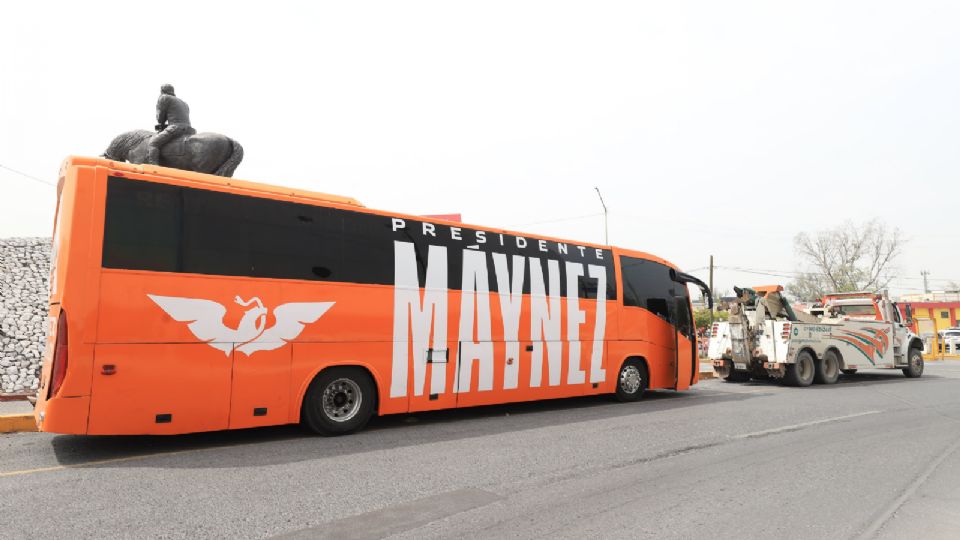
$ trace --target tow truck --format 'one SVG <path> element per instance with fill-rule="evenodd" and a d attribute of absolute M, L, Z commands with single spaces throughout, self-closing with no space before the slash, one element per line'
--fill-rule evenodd
<path fill-rule="evenodd" d="M 730 382 L 744 381 L 750 378 L 773 378 L 792 386 L 806 387 L 814 383 L 835 384 L 841 374 L 852 375 L 862 368 L 901 369 L 907 377 L 919 377 L 923 374 L 922 342 L 903 321 L 895 303 L 889 300 L 887 293 L 858 292 L 828 294 L 822 299 L 824 316 L 819 319 L 808 314 L 794 312 L 780 294 L 782 287 L 773 286 L 751 289 L 737 289 L 738 301 L 731 310 L 728 333 L 729 346 L 724 348 L 722 341 L 711 353 L 720 357 L 711 357 L 716 373 Z M 719 326 L 713 329 L 720 337 L 725 333 Z M 907 306 L 906 315 L 910 319 L 910 310 Z"/>
<path fill-rule="evenodd" d="M 715 323 L 711 329 L 711 340 L 708 347 L 708 354 L 718 375 L 729 382 L 742 382 L 752 379 L 768 380 L 769 376 L 763 364 L 771 355 L 764 355 L 762 351 L 776 351 L 779 344 L 775 337 L 778 332 L 783 333 L 785 327 L 783 323 L 797 321 L 801 318 L 812 322 L 817 319 L 804 313 L 796 313 L 782 293 L 783 287 L 779 285 L 766 285 L 749 288 L 734 287 L 736 299 L 730 309 L 728 321 Z"/>

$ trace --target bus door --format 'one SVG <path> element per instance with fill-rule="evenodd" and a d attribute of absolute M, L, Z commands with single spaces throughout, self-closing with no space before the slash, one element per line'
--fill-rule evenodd
<path fill-rule="evenodd" d="M 675 304 L 673 318 L 675 325 L 675 352 L 676 356 L 675 369 L 675 389 L 680 390 L 688 388 L 691 384 L 692 378 L 697 371 L 697 356 L 695 332 L 689 300 L 686 295 L 675 296 Z"/>
<path fill-rule="evenodd" d="M 678 390 L 687 388 L 695 382 L 699 369 L 699 354 L 696 335 L 696 326 L 693 317 L 687 284 L 692 284 L 698 287 L 706 300 L 709 308 L 713 309 L 712 292 L 706 283 L 692 275 L 677 271 L 671 269 L 670 278 L 678 284 L 674 287 L 674 315 L 677 337 L 677 375 L 675 388 Z"/>

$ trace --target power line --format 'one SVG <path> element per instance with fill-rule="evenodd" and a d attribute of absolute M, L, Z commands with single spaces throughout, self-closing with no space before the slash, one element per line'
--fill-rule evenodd
<path fill-rule="evenodd" d="M 779 270 L 770 270 L 752 269 L 740 267 L 720 266 L 714 266 L 717 268 L 744 273 L 791 279 L 804 275 L 811 275 L 823 277 L 827 277 L 827 274 L 816 272 L 803 272 Z M 891 284 L 899 282 L 908 279 L 921 279 L 904 276 L 882 275 L 880 278 L 889 279 Z M 922 291 L 926 292 L 923 288 L 919 287 L 897 284 L 896 288 L 904 290 Z M 691 273 L 706 270 L 706 266 L 687 271 Z"/>
<path fill-rule="evenodd" d="M 0 168 L 4 169 L 19 175 L 26 178 L 52 187 L 56 187 L 56 184 L 50 182 L 29 174 L 23 172 L 4 165 L 0 163 Z"/>

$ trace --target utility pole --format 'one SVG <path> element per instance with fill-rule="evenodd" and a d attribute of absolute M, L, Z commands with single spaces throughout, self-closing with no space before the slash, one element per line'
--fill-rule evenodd
<path fill-rule="evenodd" d="M 604 211 L 604 223 L 605 231 L 604 244 L 609 246 L 608 233 L 608 211 L 598 187 L 594 187 L 597 193 Z"/>
<path fill-rule="evenodd" d="M 924 293 L 926 294 L 930 292 L 929 290 L 928 283 L 928 277 L 930 272 L 922 269 L 921 274 L 923 278 L 923 285 Z"/>
<path fill-rule="evenodd" d="M 714 286 L 713 282 L 714 272 L 714 260 L 713 255 L 710 255 L 709 264 L 709 286 L 710 294 L 712 298 L 708 300 L 708 305 L 710 308 L 710 316 L 711 326 L 714 321 L 714 302 L 713 300 L 717 297 L 714 293 Z"/>

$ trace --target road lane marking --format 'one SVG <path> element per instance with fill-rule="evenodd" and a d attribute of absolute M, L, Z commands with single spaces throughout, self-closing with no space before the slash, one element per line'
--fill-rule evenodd
<path fill-rule="evenodd" d="M 341 540 L 380 538 L 411 530 L 449 516 L 491 504 L 504 498 L 494 493 L 476 488 L 465 488 L 390 506 L 377 510 L 348 517 L 274 537 L 276 539 L 292 540 L 303 539 L 323 539 L 327 538 Z"/>
<path fill-rule="evenodd" d="M 817 425 L 845 420 L 853 418 L 876 414 L 884 412 L 880 410 L 872 410 L 853 414 L 829 418 L 813 421 L 774 428 L 766 430 L 731 436 L 732 439 L 744 439 L 760 437 L 775 434 L 794 431 Z"/>
<path fill-rule="evenodd" d="M 51 472 L 70 469 L 131 461 L 156 457 L 168 456 L 204 450 L 209 448 L 197 448 L 184 450 L 146 454 L 141 454 L 133 456 L 129 456 L 61 465 L 20 470 L 0 472 L 0 478 L 47 472 Z"/>

